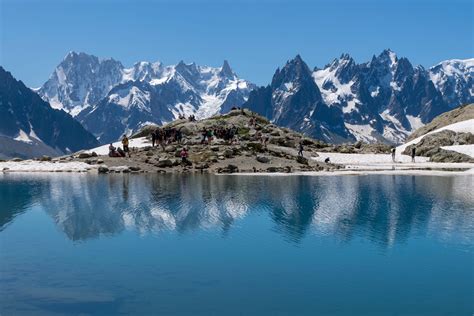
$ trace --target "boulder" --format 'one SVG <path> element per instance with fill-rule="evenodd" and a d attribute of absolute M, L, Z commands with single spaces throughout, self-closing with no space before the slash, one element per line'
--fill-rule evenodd
<path fill-rule="evenodd" d="M 78 156 L 79 159 L 85 159 L 93 157 L 90 155 L 92 154 L 86 153 L 80 153 Z"/>
<path fill-rule="evenodd" d="M 201 164 L 196 164 L 194 168 L 196 169 L 200 169 L 200 170 L 204 169 L 208 169 L 209 167 L 210 166 L 206 163 L 199 163 Z"/>
<path fill-rule="evenodd" d="M 14 158 L 10 160 L 13 162 L 20 162 L 24 160 L 20 158 L 19 158 Z"/>
<path fill-rule="evenodd" d="M 271 166 L 266 169 L 266 171 L 271 173 L 280 172 L 285 172 L 285 168 L 281 167 L 279 167 Z"/>
<path fill-rule="evenodd" d="M 226 158 L 230 158 L 233 157 L 234 153 L 234 151 L 232 149 L 228 148 L 224 150 L 223 154 Z"/>
<path fill-rule="evenodd" d="M 238 167 L 234 165 L 230 164 L 229 165 L 223 168 L 218 168 L 218 173 L 234 173 L 239 171 Z"/>
<path fill-rule="evenodd" d="M 91 155 L 91 157 L 97 157 L 98 156 L 96 152 L 92 152 Z"/>
<path fill-rule="evenodd" d="M 426 156 L 430 157 L 433 154 L 437 153 L 439 151 L 437 149 L 442 146 L 449 146 L 455 143 L 456 136 L 456 132 L 448 130 L 443 130 L 443 131 L 428 135 L 424 137 L 415 145 L 407 146 L 403 154 L 410 155 L 411 151 L 414 146 L 416 147 L 416 156 Z"/>
<path fill-rule="evenodd" d="M 270 162 L 270 158 L 267 157 L 262 155 L 258 155 L 256 158 L 257 161 L 261 163 L 268 163 Z"/>
<path fill-rule="evenodd" d="M 86 159 L 84 162 L 88 164 L 93 165 L 97 163 L 97 159 Z"/>
<path fill-rule="evenodd" d="M 249 142 L 248 144 L 247 142 L 246 148 L 253 151 L 258 152 L 263 152 L 264 150 L 264 145 L 259 142 Z"/>
<path fill-rule="evenodd" d="M 157 167 L 161 168 L 172 167 L 173 165 L 173 161 L 169 159 L 159 159 L 157 163 L 156 164 Z"/>
<path fill-rule="evenodd" d="M 455 163 L 459 163 L 464 162 L 473 163 L 474 159 L 467 155 L 460 153 L 452 151 L 441 149 L 440 149 L 435 153 L 431 153 L 430 158 L 430 162 L 434 162 Z"/>
<path fill-rule="evenodd" d="M 50 161 L 53 159 L 51 157 L 47 156 L 42 156 L 40 159 L 40 161 Z"/>
<path fill-rule="evenodd" d="M 129 167 L 129 170 L 132 171 L 139 171 L 142 169 L 140 167 L 136 166 L 133 166 Z"/>
<path fill-rule="evenodd" d="M 105 166 L 100 166 L 98 169 L 98 173 L 107 173 L 109 172 L 109 168 Z"/>
<path fill-rule="evenodd" d="M 172 153 L 170 152 L 175 152 L 177 150 L 175 146 L 171 145 L 169 145 L 165 147 L 165 152 Z"/>
<path fill-rule="evenodd" d="M 308 165 L 308 159 L 302 156 L 297 156 L 296 161 L 301 164 Z"/>

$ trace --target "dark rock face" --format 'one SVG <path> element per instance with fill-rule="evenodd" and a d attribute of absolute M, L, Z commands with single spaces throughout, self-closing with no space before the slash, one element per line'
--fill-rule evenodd
<path fill-rule="evenodd" d="M 57 155 L 65 153 L 69 153 L 88 148 L 96 147 L 98 143 L 94 136 L 85 130 L 80 124 L 64 111 L 52 109 L 48 103 L 44 101 L 34 92 L 28 88 L 20 81 L 15 80 L 11 74 L 0 67 L 0 134 L 5 137 L 15 141 L 20 145 L 24 145 L 49 147 Z M 50 152 L 38 153 L 34 152 L 36 156 L 53 154 Z M 24 155 L 30 158 L 34 155 Z M 16 145 L 11 142 L 10 147 Z M 6 151 L 12 148 L 5 148 Z"/>
<path fill-rule="evenodd" d="M 328 141 L 336 141 L 340 139 L 352 139 L 348 131 L 345 127 L 341 111 L 337 108 L 331 108 L 324 103 L 319 89 L 313 80 L 311 72 L 307 65 L 298 55 L 281 69 L 277 69 L 273 77 L 271 85 L 265 88 L 260 88 L 251 93 L 248 100 L 243 106 L 269 118 L 277 125 L 288 127 L 300 132 L 307 133 L 315 137 Z"/>

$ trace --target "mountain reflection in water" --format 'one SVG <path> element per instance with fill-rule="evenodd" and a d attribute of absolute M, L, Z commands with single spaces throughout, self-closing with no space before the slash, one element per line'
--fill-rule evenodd
<path fill-rule="evenodd" d="M 319 177 L 299 176 L 277 177 L 267 176 L 161 175 L 113 175 L 105 176 L 68 174 L 40 175 L 7 174 L 0 177 L 0 231 L 4 229 L 15 217 L 34 205 L 40 206 L 51 216 L 58 227 L 72 240 L 77 241 L 117 234 L 125 230 L 136 230 L 141 234 L 156 233 L 167 230 L 184 233 L 202 229 L 220 229 L 224 237 L 231 231 L 234 223 L 252 213 L 269 216 L 274 224 L 274 228 L 286 241 L 298 243 L 309 233 L 332 234 L 345 242 L 359 236 L 385 247 L 405 240 L 412 234 L 428 232 L 442 239 L 449 239 L 454 233 L 468 244 L 472 244 L 474 227 L 472 182 L 474 177 L 386 176 L 333 176 Z"/>

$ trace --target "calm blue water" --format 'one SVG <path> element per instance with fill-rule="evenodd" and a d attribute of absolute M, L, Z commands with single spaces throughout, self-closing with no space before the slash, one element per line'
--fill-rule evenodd
<path fill-rule="evenodd" d="M 34 175 L 5 174 L 0 177 L 0 315 L 113 315 L 122 314 L 145 315 L 470 315 L 474 312 L 474 177 L 389 176 L 385 175 L 307 177 L 201 176 L 103 176 L 70 174 Z"/>

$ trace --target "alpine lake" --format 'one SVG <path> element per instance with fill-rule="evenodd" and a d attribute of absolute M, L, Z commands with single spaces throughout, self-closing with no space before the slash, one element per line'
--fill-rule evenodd
<path fill-rule="evenodd" d="M 0 315 L 362 315 L 472 315 L 474 308 L 474 176 L 367 175 L 347 176 L 141 175 L 42 174 L 38 173 L 22 174 L 0 173 Z"/>

